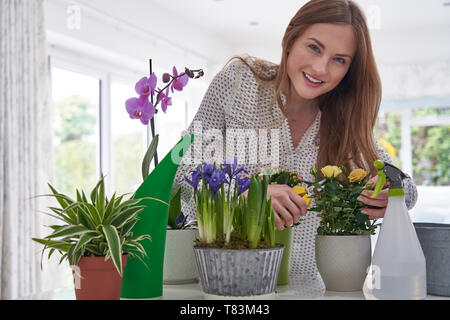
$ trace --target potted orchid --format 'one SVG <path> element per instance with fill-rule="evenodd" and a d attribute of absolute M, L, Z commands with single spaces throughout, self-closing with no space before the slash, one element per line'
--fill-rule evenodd
<path fill-rule="evenodd" d="M 367 215 L 363 214 L 361 210 L 368 206 L 357 200 L 363 190 L 371 186 L 366 185 L 367 172 L 360 168 L 353 170 L 347 177 L 345 166 L 327 166 L 321 168 L 320 173 L 315 166 L 311 169 L 311 173 L 315 177 L 315 181 L 311 182 L 303 181 L 314 190 L 311 196 L 315 201 L 315 206 L 308 210 L 317 212 L 321 220 L 317 232 L 315 247 L 317 267 L 328 290 L 337 291 L 361 291 L 371 259 L 371 242 L 370 235 L 374 234 L 378 225 L 375 220 L 370 221 Z"/>
<path fill-rule="evenodd" d="M 142 124 L 147 125 L 151 123 L 152 141 L 144 157 L 142 164 L 142 174 L 144 181 L 136 191 L 133 198 L 153 197 L 160 199 L 165 203 L 148 203 L 146 209 L 140 213 L 138 222 L 133 229 L 134 234 L 139 235 L 148 232 L 152 237 L 152 242 L 144 244 L 144 248 L 149 258 L 143 259 L 149 265 L 150 271 L 144 267 L 141 261 L 134 259 L 129 259 L 124 274 L 124 281 L 122 291 L 122 298 L 152 298 L 161 296 L 163 287 L 164 260 L 169 210 L 171 206 L 175 206 L 176 200 L 171 196 L 174 179 L 179 163 L 173 159 L 182 157 L 185 151 L 193 141 L 193 136 L 185 135 L 172 149 L 159 164 L 158 161 L 157 150 L 159 135 L 154 133 L 154 117 L 158 112 L 158 106 L 165 113 L 172 104 L 171 95 L 176 91 L 182 91 L 191 79 L 197 79 L 203 76 L 203 69 L 193 70 L 186 68 L 180 74 L 174 66 L 172 74 L 164 73 L 161 78 L 163 84 L 158 86 L 158 78 L 155 73 L 151 71 L 151 59 L 150 62 L 150 76 L 140 78 L 135 87 L 138 97 L 129 98 L 125 103 L 126 110 L 132 119 L 139 119 Z M 149 165 L 154 158 L 156 167 L 149 174 Z M 166 265 L 172 262 L 166 260 Z"/>
<path fill-rule="evenodd" d="M 267 200 L 267 189 L 269 181 L 267 176 L 249 176 L 243 165 L 238 168 L 236 157 L 233 162 L 226 162 L 220 165 L 206 163 L 198 165 L 196 169 L 191 172 L 191 178 L 185 176 L 186 181 L 193 187 L 197 213 L 197 220 L 199 231 L 199 238 L 196 242 L 194 250 L 203 290 L 207 297 L 216 296 L 246 297 L 253 296 L 262 297 L 274 295 L 283 252 L 284 246 L 276 243 L 275 236 L 274 214 L 271 203 L 271 197 Z"/>

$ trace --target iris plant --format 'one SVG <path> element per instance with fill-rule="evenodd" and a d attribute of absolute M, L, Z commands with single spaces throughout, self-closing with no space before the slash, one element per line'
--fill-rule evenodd
<path fill-rule="evenodd" d="M 232 230 L 239 238 L 250 242 L 251 247 L 255 249 L 263 236 L 270 246 L 274 247 L 274 220 L 271 199 L 266 198 L 268 182 L 267 178 L 252 177 L 250 178 L 243 165 L 238 167 L 236 157 L 233 162 L 226 162 L 217 167 L 215 163 L 211 164 L 206 163 L 198 165 L 191 173 L 190 177 L 185 176 L 185 180 L 193 187 L 195 200 L 197 208 L 197 222 L 199 230 L 200 239 L 208 244 L 212 244 L 218 240 L 224 238 L 227 245 L 230 241 Z M 242 194 L 249 189 L 247 198 Z"/>

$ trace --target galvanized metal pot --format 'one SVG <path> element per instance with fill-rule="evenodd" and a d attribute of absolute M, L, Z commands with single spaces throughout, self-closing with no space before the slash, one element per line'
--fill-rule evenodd
<path fill-rule="evenodd" d="M 275 293 L 284 247 L 264 249 L 229 249 L 207 248 L 194 247 L 195 255 L 203 290 L 206 294 L 219 296 L 238 297 L 263 296 Z"/>
<path fill-rule="evenodd" d="M 371 242 L 370 235 L 328 236 L 316 235 L 315 251 L 317 267 L 327 290 L 343 292 L 357 291 L 361 291 L 367 274 L 367 269 L 371 263 Z"/>
<path fill-rule="evenodd" d="M 445 296 L 450 296 L 450 224 L 432 223 L 413 223 L 426 260 L 427 288 L 427 294 Z"/>

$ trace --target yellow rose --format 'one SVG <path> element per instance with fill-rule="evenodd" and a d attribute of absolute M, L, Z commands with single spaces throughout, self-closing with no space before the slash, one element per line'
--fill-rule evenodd
<path fill-rule="evenodd" d="M 307 192 L 305 187 L 303 186 L 295 186 L 294 188 L 293 186 L 293 191 L 297 193 L 298 195 L 302 196 L 306 194 Z"/>
<path fill-rule="evenodd" d="M 305 194 L 305 195 L 301 197 L 305 200 L 307 207 L 308 208 L 312 200 L 312 198 L 307 194 Z"/>
<path fill-rule="evenodd" d="M 340 167 L 327 165 L 321 169 L 321 171 L 326 178 L 332 178 L 336 177 L 343 172 L 342 171 L 340 168 L 338 168 Z"/>
<path fill-rule="evenodd" d="M 367 172 L 364 170 L 359 168 L 354 170 L 353 170 L 348 177 L 349 181 L 352 182 L 359 182 L 363 180 L 367 175 Z"/>

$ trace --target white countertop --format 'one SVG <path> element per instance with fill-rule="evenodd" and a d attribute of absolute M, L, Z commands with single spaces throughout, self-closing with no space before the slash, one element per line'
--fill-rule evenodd
<path fill-rule="evenodd" d="M 299 293 L 287 286 L 278 286 L 275 296 L 276 300 L 329 300 L 363 300 L 365 299 L 362 291 L 348 292 L 339 292 L 327 291 L 323 294 L 312 296 L 299 295 Z M 151 300 L 205 300 L 205 295 L 201 289 L 201 285 L 198 283 L 194 283 L 179 285 L 164 285 L 163 290 L 163 296 Z M 24 300 L 75 300 L 75 293 L 73 288 L 63 288 L 22 298 Z M 426 300 L 450 300 L 450 297 L 428 295 Z"/>

